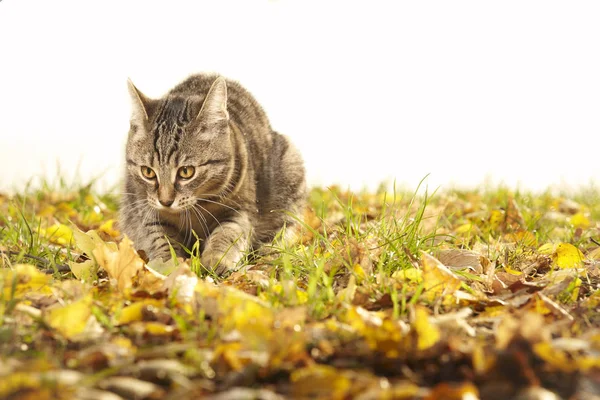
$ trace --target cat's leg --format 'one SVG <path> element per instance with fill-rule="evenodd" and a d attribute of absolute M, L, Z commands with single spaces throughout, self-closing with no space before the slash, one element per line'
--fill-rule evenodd
<path fill-rule="evenodd" d="M 126 234 L 133 243 L 135 248 L 144 252 L 150 260 L 161 258 L 164 262 L 171 258 L 170 245 L 176 246 L 174 242 L 167 234 L 165 230 L 166 226 L 157 218 L 147 219 L 142 211 L 128 208 L 123 208 L 121 214 L 121 223 L 123 227 L 123 233 Z"/>
<path fill-rule="evenodd" d="M 169 260 L 171 257 L 170 245 L 174 245 L 168 241 L 166 234 L 162 228 L 157 229 L 153 229 L 141 238 L 141 242 L 138 248 L 144 250 L 149 260 L 158 259 L 165 261 Z"/>
<path fill-rule="evenodd" d="M 252 226 L 247 214 L 241 213 L 229 221 L 220 223 L 207 238 L 201 258 L 202 265 L 208 268 L 212 268 L 217 274 L 222 274 L 227 271 L 233 270 L 243 256 L 249 249 L 252 230 Z"/>

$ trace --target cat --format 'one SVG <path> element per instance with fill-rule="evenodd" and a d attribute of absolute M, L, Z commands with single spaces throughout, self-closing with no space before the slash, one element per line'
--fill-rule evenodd
<path fill-rule="evenodd" d="M 122 232 L 132 240 L 136 249 L 143 251 L 149 259 L 170 259 L 170 246 L 174 248 L 178 256 L 189 257 L 184 248 L 190 249 L 199 238 L 202 265 L 220 274 L 235 269 L 245 254 L 272 240 L 282 228 L 296 225 L 294 215 L 301 216 L 306 200 L 305 168 L 301 155 L 288 138 L 273 130 L 263 109 L 250 93 L 238 83 L 215 74 L 197 74 L 189 77 L 159 99 L 148 98 L 128 80 L 128 88 L 132 104 L 132 111 L 126 147 L 126 168 L 120 211 L 120 225 Z"/>

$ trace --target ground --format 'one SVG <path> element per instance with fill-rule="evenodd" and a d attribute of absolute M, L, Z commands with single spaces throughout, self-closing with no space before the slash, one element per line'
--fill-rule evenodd
<path fill-rule="evenodd" d="M 57 183 L 12 196 L 0 195 L 0 399 L 156 399 L 161 398 L 258 399 L 594 399 L 600 392 L 600 212 L 599 189 L 592 187 L 570 192 L 531 193 L 499 187 L 468 190 L 410 191 L 391 188 L 353 193 L 336 187 L 311 189 L 307 213 L 296 217 L 303 228 L 294 244 L 277 241 L 246 258 L 243 269 L 224 277 L 215 276 L 201 266 L 196 248 L 190 249 L 190 258 L 146 263 L 128 239 L 121 237 L 116 221 L 118 196 L 97 193 L 91 185 L 68 185 Z"/>

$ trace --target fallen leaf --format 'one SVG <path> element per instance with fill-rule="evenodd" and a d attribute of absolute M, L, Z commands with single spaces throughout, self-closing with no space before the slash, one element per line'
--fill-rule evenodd
<path fill-rule="evenodd" d="M 40 228 L 40 234 L 48 238 L 51 242 L 59 244 L 65 246 L 70 244 L 73 239 L 73 231 L 67 226 L 59 223 L 50 226 L 46 228 Z"/>
<path fill-rule="evenodd" d="M 88 231 L 87 233 L 80 230 L 74 225 L 72 225 L 72 231 L 75 243 L 75 245 L 89 257 L 93 259 L 93 252 L 97 246 L 106 246 L 115 251 L 117 250 L 117 245 L 111 242 L 107 243 L 102 240 L 99 236 L 96 231 L 92 230 Z"/>
<path fill-rule="evenodd" d="M 439 251 L 436 257 L 442 264 L 450 268 L 463 269 L 469 268 L 474 272 L 478 274 L 482 273 L 481 254 L 473 251 L 460 249 L 450 249 Z"/>
<path fill-rule="evenodd" d="M 567 243 L 560 243 L 557 247 L 554 255 L 554 259 L 557 265 L 561 268 L 573 268 L 581 265 L 583 261 L 584 257 L 581 251 L 576 247 L 571 244 Z"/>
<path fill-rule="evenodd" d="M 425 252 L 421 252 L 421 261 L 423 273 L 422 272 L 424 286 L 431 299 L 435 298 L 437 296 L 446 296 L 454 294 L 461 286 L 461 280 L 450 270 L 438 260 Z"/>
<path fill-rule="evenodd" d="M 366 389 L 375 379 L 369 374 L 365 373 L 361 374 L 351 371 L 339 370 L 333 367 L 325 365 L 314 365 L 293 371 L 290 377 L 292 385 L 292 396 L 295 398 L 318 398 L 339 399 L 341 400 L 353 397 L 362 390 Z"/>
<path fill-rule="evenodd" d="M 369 311 L 361 307 L 348 307 L 344 320 L 364 338 L 368 346 L 373 349 L 382 352 L 388 357 L 393 358 L 397 357 L 408 347 L 410 340 L 408 334 L 410 331 L 410 327 L 402 321 L 396 321 L 375 312 Z M 426 324 L 418 327 L 427 330 Z M 423 345 L 427 345 L 427 340 L 424 340 Z"/>
<path fill-rule="evenodd" d="M 517 231 L 508 233 L 504 235 L 504 240 L 514 243 L 520 244 L 526 246 L 533 247 L 537 247 L 538 244 L 536 236 L 532 232 L 524 230 L 519 230 Z"/>
<path fill-rule="evenodd" d="M 119 231 L 114 228 L 115 220 L 113 219 L 109 219 L 98 227 L 98 231 L 106 233 L 108 235 L 113 238 L 118 238 L 121 234 Z"/>
<path fill-rule="evenodd" d="M 92 299 L 92 295 L 88 295 L 83 298 L 67 305 L 55 307 L 47 311 L 44 315 L 44 319 L 47 324 L 67 339 L 72 339 L 77 336 L 82 334 L 88 325 L 90 319 L 95 319 L 92 315 L 91 311 Z"/>
<path fill-rule="evenodd" d="M 199 280 L 198 276 L 192 271 L 187 263 L 179 264 L 179 267 L 165 279 L 162 287 L 169 292 L 168 293 L 176 298 L 179 302 L 188 304 L 191 303 L 194 298 L 195 290 Z"/>
<path fill-rule="evenodd" d="M 143 320 L 143 312 L 145 308 L 160 308 L 164 307 L 164 302 L 159 300 L 150 299 L 146 299 L 141 301 L 138 301 L 122 309 L 119 314 L 118 318 L 116 322 L 117 325 L 127 324 L 131 322 Z"/>
<path fill-rule="evenodd" d="M 137 254 L 133 247 L 133 243 L 125 236 L 119 244 L 118 252 L 113 250 L 107 246 L 97 244 L 95 248 L 92 252 L 98 263 L 107 273 L 111 279 L 115 280 L 118 288 L 121 292 L 125 292 L 127 289 L 131 288 L 133 279 L 144 267 L 144 262 Z"/>
<path fill-rule="evenodd" d="M 27 294 L 35 293 L 50 294 L 51 290 L 50 285 L 51 277 L 38 270 L 35 266 L 27 264 L 17 264 L 11 269 L 0 269 L 0 286 L 2 293 L 4 299 L 17 299 L 22 297 Z"/>
<path fill-rule="evenodd" d="M 414 312 L 414 317 L 411 326 L 417 337 L 417 346 L 418 350 L 425 350 L 436 344 L 440 339 L 441 334 L 437 325 L 432 323 L 429 318 L 429 314 L 426 308 L 422 307 L 415 307 Z"/>

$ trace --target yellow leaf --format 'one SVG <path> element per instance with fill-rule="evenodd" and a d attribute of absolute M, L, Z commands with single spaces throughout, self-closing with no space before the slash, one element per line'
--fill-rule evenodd
<path fill-rule="evenodd" d="M 403 269 L 396 271 L 392 274 L 392 278 L 406 280 L 417 283 L 422 281 L 422 271 L 416 268 L 412 267 L 411 268 Z"/>
<path fill-rule="evenodd" d="M 347 398 L 350 393 L 352 383 L 348 377 L 335 368 L 330 366 L 317 364 L 311 366 L 294 370 L 290 377 L 292 384 L 292 397 L 296 398 L 318 398 L 341 399 Z"/>
<path fill-rule="evenodd" d="M 139 301 L 132 304 L 122 309 L 119 315 L 117 323 L 119 325 L 125 324 L 136 321 L 143 321 L 143 311 L 145 307 L 155 307 L 159 308 L 164 307 L 164 303 L 158 300 L 152 299 L 146 299 L 148 300 Z"/>
<path fill-rule="evenodd" d="M 152 321 L 145 324 L 145 329 L 148 334 L 155 336 L 168 336 L 172 334 L 175 328 L 172 326 L 157 322 Z"/>
<path fill-rule="evenodd" d="M 262 292 L 259 297 L 261 300 L 265 300 L 271 299 L 271 303 L 274 305 L 280 305 L 283 301 L 287 305 L 298 305 L 305 304 L 308 300 L 308 295 L 297 287 L 296 283 L 292 281 L 282 281 L 282 282 L 271 285 L 269 291 Z M 277 299 L 272 298 L 275 293 L 277 295 Z"/>
<path fill-rule="evenodd" d="M 576 228 L 587 228 L 590 226 L 590 222 L 588 218 L 582 213 L 578 212 L 571 217 L 570 221 L 572 225 Z"/>
<path fill-rule="evenodd" d="M 62 245 L 69 245 L 73 239 L 73 233 L 69 227 L 63 224 L 57 223 L 45 229 L 40 228 L 40 232 L 44 237 L 48 238 L 51 242 Z"/>
<path fill-rule="evenodd" d="M 473 227 L 472 223 L 466 223 L 462 225 L 461 225 L 455 229 L 455 233 L 457 234 L 461 234 L 468 233 L 472 231 Z"/>
<path fill-rule="evenodd" d="M 200 280 L 196 287 L 196 297 L 200 305 L 211 318 L 217 319 L 223 334 L 227 334 L 236 331 L 241 335 L 243 342 L 252 348 L 260 350 L 268 346 L 270 340 L 273 336 L 273 325 L 275 318 L 274 311 L 268 303 L 233 287 L 224 286 L 218 287 Z"/>
<path fill-rule="evenodd" d="M 101 225 L 98 229 L 98 231 L 103 232 L 107 234 L 113 238 L 116 238 L 120 236 L 120 232 L 113 227 L 115 220 L 113 219 L 109 219 Z"/>
<path fill-rule="evenodd" d="M 68 263 L 72 273 L 74 274 L 77 279 L 82 280 L 86 282 L 90 282 L 94 280 L 96 276 L 97 268 L 97 263 L 93 260 L 87 260 L 81 263 L 78 263 L 70 261 Z"/>
<path fill-rule="evenodd" d="M 586 372 L 593 370 L 598 370 L 600 367 L 600 357 L 592 355 L 587 356 L 576 357 L 576 362 L 578 366 L 579 371 Z"/>
<path fill-rule="evenodd" d="M 241 343 L 237 342 L 227 343 L 220 344 L 215 348 L 215 352 L 213 356 L 213 359 L 223 358 L 227 363 L 233 371 L 238 371 L 242 370 L 245 364 L 243 359 L 239 355 L 242 349 Z"/>
<path fill-rule="evenodd" d="M 534 343 L 533 350 L 538 356 L 549 364 L 563 371 L 570 372 L 575 371 L 577 367 L 575 362 L 563 352 L 553 348 L 551 344 L 546 342 Z"/>
<path fill-rule="evenodd" d="M 457 291 L 460 287 L 461 283 L 460 279 L 437 259 L 422 251 L 421 254 L 421 261 L 423 272 L 423 281 L 425 289 L 431 294 L 442 295 L 450 295 Z"/>
<path fill-rule="evenodd" d="M 492 318 L 500 316 L 506 311 L 504 306 L 487 306 L 489 307 L 485 307 L 485 311 L 480 314 L 488 318 Z"/>
<path fill-rule="evenodd" d="M 47 205 L 41 209 L 37 214 L 38 216 L 43 217 L 48 217 L 53 216 L 55 215 L 57 210 L 55 206 L 51 205 Z"/>
<path fill-rule="evenodd" d="M 39 271 L 35 266 L 26 264 L 17 264 L 11 269 L 0 269 L 0 288 L 2 289 L 3 299 L 6 300 L 14 298 L 19 298 L 26 294 L 37 292 L 50 295 L 51 291 L 49 284 L 52 277 Z"/>
<path fill-rule="evenodd" d="M 70 339 L 77 335 L 82 333 L 86 327 L 89 317 L 93 318 L 91 313 L 92 297 L 90 294 L 81 299 L 65 306 L 54 308 L 50 310 L 45 316 L 46 323 L 66 338 Z"/>
<path fill-rule="evenodd" d="M 538 252 L 542 254 L 551 255 L 556 251 L 556 245 L 551 243 L 546 243 L 538 248 Z"/>
<path fill-rule="evenodd" d="M 41 392 L 42 383 L 39 375 L 28 372 L 14 372 L 0 377 L 0 398 L 8 399 L 12 399 L 20 397 L 23 398 L 25 397 L 24 393 L 35 396 L 35 394 Z M 40 395 L 38 399 L 43 400 Z"/>
<path fill-rule="evenodd" d="M 366 275 L 364 269 L 358 264 L 354 264 L 353 269 L 354 274 L 356 277 L 358 283 L 360 284 L 366 277 Z"/>
<path fill-rule="evenodd" d="M 534 311 L 540 315 L 547 315 L 553 312 L 552 311 L 543 299 L 537 296 L 536 295 L 534 302 Z"/>
<path fill-rule="evenodd" d="M 509 242 L 521 244 L 526 246 L 537 247 L 537 239 L 532 232 L 528 231 L 521 230 L 521 231 L 514 232 L 504 235 L 504 239 Z"/>
<path fill-rule="evenodd" d="M 511 268 L 508 266 L 504 266 L 504 268 L 505 272 L 509 273 L 509 274 L 517 276 L 521 276 L 522 274 L 522 272 Z"/>
<path fill-rule="evenodd" d="M 428 349 L 438 342 L 440 338 L 440 332 L 438 327 L 429 321 L 429 315 L 427 309 L 423 307 L 416 307 L 412 327 L 415 331 L 417 335 L 417 348 L 420 350 Z"/>
<path fill-rule="evenodd" d="M 571 293 L 569 297 L 572 302 L 576 302 L 579 296 L 579 291 L 582 283 L 581 279 L 577 277 L 573 281 L 566 290 Z"/>
<path fill-rule="evenodd" d="M 133 243 L 126 236 L 119 244 L 118 251 L 114 251 L 107 246 L 98 243 L 93 251 L 93 254 L 99 265 L 105 269 L 110 278 L 116 280 L 118 289 L 123 292 L 132 287 L 133 279 L 140 271 L 144 269 L 144 262 L 138 255 L 133 247 Z"/>
<path fill-rule="evenodd" d="M 581 251 L 576 247 L 571 244 L 567 243 L 560 243 L 557 247 L 554 257 L 553 257 L 558 267 L 563 268 L 572 268 L 580 266 L 582 262 L 584 257 Z"/>
<path fill-rule="evenodd" d="M 491 356 L 486 354 L 483 344 L 476 344 L 473 350 L 472 355 L 472 363 L 474 371 L 478 375 L 483 375 L 492 368 L 494 364 L 494 360 Z"/>
<path fill-rule="evenodd" d="M 77 228 L 75 225 L 72 225 L 72 230 L 76 246 L 88 256 L 93 258 L 93 253 L 94 249 L 98 246 L 106 246 L 113 251 L 117 251 L 117 245 L 114 243 L 105 243 L 96 232 L 97 231 L 91 230 L 86 233 Z"/>
<path fill-rule="evenodd" d="M 492 210 L 490 214 L 489 223 L 492 230 L 495 230 L 504 222 L 505 218 L 505 212 L 501 210 Z"/>
<path fill-rule="evenodd" d="M 388 317 L 382 316 L 375 312 L 371 312 L 366 310 L 361 307 L 349 307 L 345 317 L 346 322 L 360 334 L 363 336 L 370 348 L 385 353 L 387 357 L 393 358 L 399 356 L 403 347 L 406 347 L 407 334 L 409 331 L 409 327 L 404 325 L 401 321 L 392 320 Z"/>

